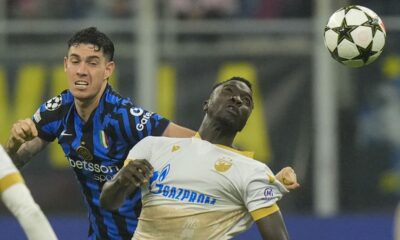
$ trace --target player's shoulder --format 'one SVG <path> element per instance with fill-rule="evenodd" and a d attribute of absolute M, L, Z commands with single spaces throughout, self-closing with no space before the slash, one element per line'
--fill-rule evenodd
<path fill-rule="evenodd" d="M 62 91 L 59 95 L 54 96 L 49 99 L 43 104 L 46 111 L 55 111 L 63 106 L 67 105 L 71 105 L 74 101 L 74 98 L 70 91 L 66 89 L 67 90 Z"/>
<path fill-rule="evenodd" d="M 177 138 L 161 136 L 148 136 L 141 140 L 142 141 L 146 141 L 144 142 L 156 144 L 160 146 L 163 145 L 168 145 L 182 143 L 187 142 L 191 140 L 191 138 Z"/>
<path fill-rule="evenodd" d="M 108 85 L 105 94 L 105 101 L 107 105 L 112 107 L 115 110 L 113 111 L 118 111 L 118 109 L 123 108 L 132 108 L 133 104 L 132 100 L 128 97 L 123 97 L 121 94 L 114 90 L 112 88 L 110 85 Z"/>
<path fill-rule="evenodd" d="M 33 117 L 34 119 L 37 123 L 41 121 L 44 122 L 51 122 L 56 120 L 57 119 L 61 118 L 67 113 L 74 101 L 74 99 L 72 95 L 69 90 L 64 90 L 58 95 L 52 97 L 42 104 L 35 113 Z"/>

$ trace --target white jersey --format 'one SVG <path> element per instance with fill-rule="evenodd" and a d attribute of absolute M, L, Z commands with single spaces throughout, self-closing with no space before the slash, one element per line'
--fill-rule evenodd
<path fill-rule="evenodd" d="M 154 168 L 154 172 L 149 184 L 142 187 L 142 210 L 133 239 L 228 239 L 250 228 L 252 222 L 279 210 L 276 203 L 287 190 L 280 182 L 276 180 L 271 170 L 263 163 L 242 155 L 236 150 L 220 145 L 215 145 L 196 137 L 188 138 L 147 137 L 135 146 L 128 155 L 128 159 L 147 159 Z"/>

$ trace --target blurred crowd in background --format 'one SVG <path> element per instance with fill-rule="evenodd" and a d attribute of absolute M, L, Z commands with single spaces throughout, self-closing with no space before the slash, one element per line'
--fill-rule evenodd
<path fill-rule="evenodd" d="M 277 18 L 281 17 L 290 18 L 294 18 L 311 17 L 313 0 L 207 0 L 167 0 L 162 2 L 167 7 L 169 7 L 176 16 L 183 19 L 212 18 Z M 83 18 L 98 17 L 129 18 L 134 14 L 137 1 L 133 0 L 115 0 L 111 1 L 107 0 L 7 0 L 7 18 L 14 18 L 32 19 L 43 18 Z M 385 4 L 381 4 L 379 1 L 371 0 L 363 1 L 348 1 L 351 3 L 365 5 L 379 13 L 392 14 L 396 14 L 396 9 L 400 9 L 400 2 L 395 0 L 385 0 Z"/>
<path fill-rule="evenodd" d="M 311 16 L 311 0 L 292 0 L 288 1 L 282 0 L 169 0 L 162 3 L 169 8 L 178 17 L 186 19 L 207 18 L 229 18 L 233 17 L 256 18 L 296 17 L 307 17 Z M 12 18 L 24 18 L 28 19 L 47 18 L 82 18 L 99 17 L 130 18 L 134 13 L 137 1 L 133 0 L 115 0 L 111 1 L 107 0 L 7 0 L 7 17 Z"/>

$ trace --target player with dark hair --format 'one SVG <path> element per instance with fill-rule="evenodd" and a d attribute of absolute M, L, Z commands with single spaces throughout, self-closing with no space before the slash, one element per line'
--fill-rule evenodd
<path fill-rule="evenodd" d="M 205 116 L 196 136 L 191 138 L 147 137 L 133 147 L 123 168 L 108 182 L 104 185 L 100 200 L 102 206 L 109 209 L 116 209 L 132 194 L 141 186 L 143 207 L 133 239 L 229 239 L 249 228 L 254 220 L 255 221 L 263 239 L 285 240 L 289 237 L 277 202 L 287 190 L 299 187 L 293 168 L 285 168 L 275 176 L 266 165 L 251 158 L 252 154 L 234 149 L 232 143 L 237 133 L 243 129 L 253 109 L 253 103 L 251 85 L 246 79 L 235 77 L 217 85 L 204 105 Z"/>
<path fill-rule="evenodd" d="M 140 211 L 140 193 L 130 196 L 118 210 L 110 211 L 100 208 L 99 203 L 99 197 L 103 184 L 112 178 L 122 167 L 129 151 L 134 145 L 146 136 L 164 136 L 189 137 L 194 135 L 193 131 L 179 126 L 157 114 L 137 106 L 128 98 L 122 97 L 111 88 L 108 81 L 115 68 L 114 58 L 114 44 L 106 35 L 95 28 L 91 27 L 75 33 L 68 42 L 68 52 L 64 59 L 64 68 L 68 81 L 68 89 L 40 106 L 32 119 L 21 120 L 13 125 L 6 149 L 16 165 L 21 167 L 33 156 L 40 151 L 49 143 L 57 139 L 63 150 L 80 183 L 89 215 L 90 226 L 88 235 L 88 239 L 130 239 L 137 226 L 137 216 Z"/>
<path fill-rule="evenodd" d="M 38 205 L 34 200 L 29 190 L 25 184 L 23 178 L 0 144 L 0 193 L 2 201 L 8 209 L 17 219 L 29 240 L 52 240 L 57 238 L 52 228 L 44 214 Z"/>

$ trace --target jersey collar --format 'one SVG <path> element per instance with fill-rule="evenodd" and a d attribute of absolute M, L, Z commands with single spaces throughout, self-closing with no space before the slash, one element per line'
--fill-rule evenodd
<path fill-rule="evenodd" d="M 224 145 L 218 144 L 213 144 L 221 148 L 237 153 L 246 157 L 253 158 L 254 158 L 254 152 L 248 151 L 241 151 Z M 199 133 L 197 131 L 194 137 L 195 138 L 201 139 L 201 137 Z"/>

